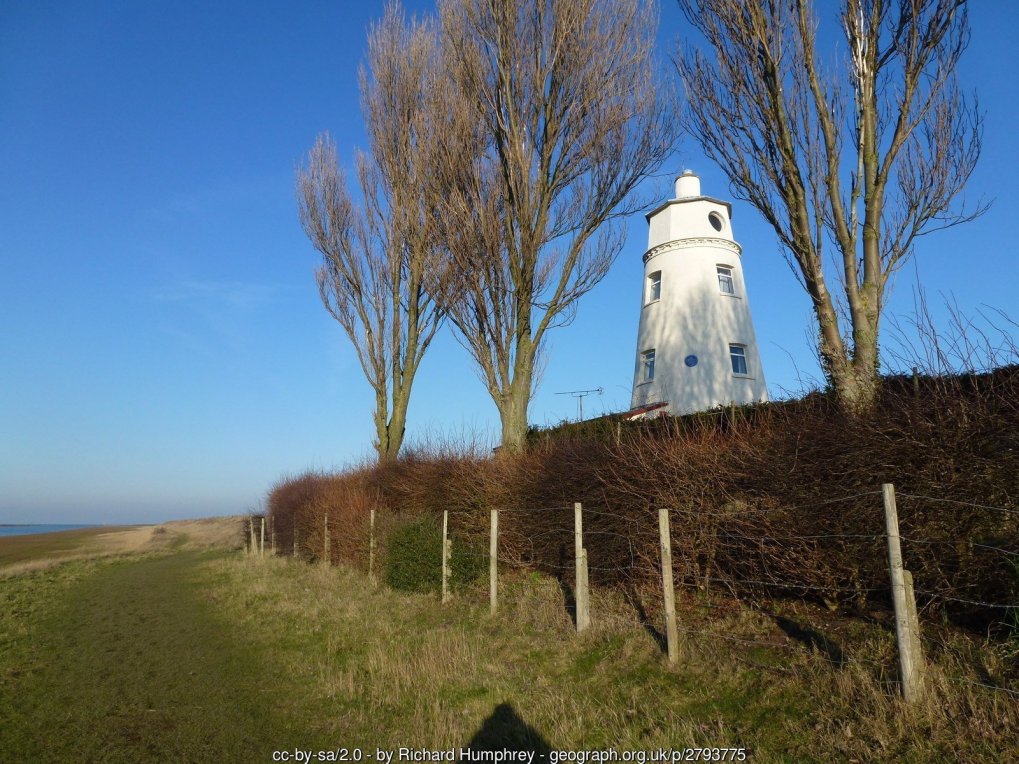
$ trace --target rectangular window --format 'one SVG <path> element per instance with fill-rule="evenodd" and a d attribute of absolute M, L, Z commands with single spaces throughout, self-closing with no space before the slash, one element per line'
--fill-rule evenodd
<path fill-rule="evenodd" d="M 647 294 L 646 303 L 650 303 L 659 300 L 661 296 L 661 271 L 651 273 L 648 277 Z"/>
<path fill-rule="evenodd" d="M 642 362 L 642 382 L 648 382 L 653 381 L 655 369 L 655 349 L 650 349 L 652 350 L 645 351 L 641 354 Z"/>
<path fill-rule="evenodd" d="M 716 268 L 720 291 L 722 294 L 735 295 L 733 276 L 732 275 L 733 270 L 730 266 L 718 265 Z"/>
<path fill-rule="evenodd" d="M 739 375 L 748 375 L 748 369 L 746 357 L 746 350 L 745 346 L 737 344 L 730 344 L 729 347 L 731 364 L 733 373 Z"/>

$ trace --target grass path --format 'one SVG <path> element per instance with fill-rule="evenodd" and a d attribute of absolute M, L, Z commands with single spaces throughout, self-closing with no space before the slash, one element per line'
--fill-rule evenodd
<path fill-rule="evenodd" d="M 284 729 L 285 721 L 272 713 L 271 681 L 258 670 L 261 663 L 254 649 L 226 629 L 200 590 L 199 565 L 217 553 L 183 552 L 166 556 L 88 564 L 73 563 L 52 572 L 7 581 L 2 596 L 4 608 L 22 616 L 13 635 L 0 638 L 0 649 L 20 652 L 20 668 L 0 677 L 0 758 L 9 761 L 86 761 L 95 762 L 190 761 L 259 761 L 293 735 Z M 303 743 L 312 736 L 300 735 Z"/>

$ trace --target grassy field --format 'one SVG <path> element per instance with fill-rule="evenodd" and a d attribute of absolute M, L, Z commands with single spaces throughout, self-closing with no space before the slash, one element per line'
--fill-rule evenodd
<path fill-rule="evenodd" d="M 99 536 L 134 529 L 122 528 L 94 527 L 41 534 L 19 535 L 0 537 L 0 568 L 23 562 L 59 558 L 65 558 L 84 553 Z"/>
<path fill-rule="evenodd" d="M 224 551 L 203 551 L 184 534 L 165 528 L 148 536 L 147 550 L 121 551 L 138 543 L 136 537 L 111 535 L 103 545 L 92 546 L 93 556 L 8 576 L 0 588 L 0 761 L 187 761 L 256 760 L 284 735 L 283 720 L 274 713 L 267 678 L 258 670 L 262 662 L 234 640 L 226 624 L 217 618 L 194 571 Z M 64 539 L 34 538 L 38 550 L 56 552 L 65 548 Z"/>
<path fill-rule="evenodd" d="M 234 537 L 226 525 L 210 536 L 200 525 L 156 528 L 140 548 L 8 575 L 0 584 L 0 761 L 271 761 L 274 751 L 353 749 L 526 747 L 533 751 L 615 749 L 644 751 L 691 746 L 746 749 L 750 761 L 1001 761 L 1019 756 L 1019 715 L 1014 698 L 943 682 L 937 665 L 932 670 L 930 703 L 907 712 L 889 687 L 890 643 L 886 630 L 862 625 L 852 639 L 873 662 L 845 662 L 776 633 L 775 620 L 734 606 L 705 615 L 699 603 L 688 603 L 682 614 L 686 637 L 678 667 L 665 664 L 658 643 L 628 605 L 603 592 L 595 597 L 596 626 L 581 639 L 575 635 L 557 583 L 531 574 L 505 577 L 499 615 L 489 616 L 484 598 L 467 593 L 446 607 L 427 595 L 406 595 L 374 586 L 358 573 L 278 559 L 255 559 L 225 549 Z"/>
<path fill-rule="evenodd" d="M 667 667 L 658 643 L 629 606 L 609 593 L 595 593 L 596 626 L 580 639 L 564 609 L 562 591 L 555 581 L 533 575 L 507 576 L 501 589 L 500 614 L 490 617 L 483 595 L 441 607 L 433 597 L 401 594 L 372 586 L 359 573 L 276 560 L 217 560 L 208 567 L 219 611 L 243 623 L 247 638 L 266 647 L 287 676 L 316 701 L 317 717 L 333 739 L 354 746 L 392 748 L 411 744 L 434 750 L 509 743 L 539 750 L 649 750 L 686 747 L 745 748 L 752 761 L 997 761 L 1019 755 L 1019 710 L 1011 697 L 963 688 L 943 680 L 943 666 L 930 667 L 930 700 L 919 709 L 906 709 L 893 691 L 894 639 L 885 629 L 861 624 L 839 640 L 860 646 L 852 652 L 873 660 L 855 661 L 810 635 L 797 634 L 795 608 L 775 619 L 737 607 L 721 612 L 689 603 L 682 616 L 687 632 L 678 667 Z M 782 623 L 792 638 L 774 624 Z"/>

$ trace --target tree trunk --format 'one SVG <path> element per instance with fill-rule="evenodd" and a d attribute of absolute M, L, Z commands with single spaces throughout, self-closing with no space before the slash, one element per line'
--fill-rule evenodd
<path fill-rule="evenodd" d="M 878 374 L 876 346 L 862 348 L 858 345 L 854 346 L 853 359 L 847 358 L 845 353 L 830 347 L 822 338 L 820 350 L 826 377 L 841 409 L 847 413 L 854 415 L 865 413 L 875 404 L 880 384 L 880 378 Z"/>
<path fill-rule="evenodd" d="M 406 427 L 407 412 L 409 407 L 410 391 L 410 385 L 393 389 L 391 413 L 387 414 L 389 408 L 385 393 L 377 395 L 377 404 L 374 414 L 376 433 L 376 441 L 375 446 L 380 462 L 390 462 L 396 459 L 402 446 Z"/>
<path fill-rule="evenodd" d="M 873 406 L 876 400 L 880 381 L 872 366 L 869 370 L 865 365 L 858 368 L 855 364 L 847 367 L 846 372 L 832 379 L 837 401 L 844 412 L 855 415 L 863 414 Z"/>
<path fill-rule="evenodd" d="M 853 343 L 851 349 L 847 347 L 839 331 L 839 321 L 834 307 L 826 292 L 817 289 L 817 295 L 813 297 L 815 315 L 819 329 L 818 349 L 824 373 L 840 407 L 849 414 L 857 415 L 866 412 L 875 402 L 879 385 L 877 341 L 879 315 L 868 309 L 861 297 L 858 309 L 852 312 Z"/>
<path fill-rule="evenodd" d="M 525 449 L 528 429 L 526 405 L 514 399 L 504 398 L 505 404 L 500 412 L 502 431 L 502 448 L 509 452 L 517 453 Z"/>
<path fill-rule="evenodd" d="M 500 400 L 496 401 L 500 412 L 502 431 L 501 445 L 505 451 L 516 453 L 525 450 L 528 430 L 528 405 L 530 400 L 533 372 L 533 356 L 517 356 L 515 372 L 510 386 L 502 395 Z"/>

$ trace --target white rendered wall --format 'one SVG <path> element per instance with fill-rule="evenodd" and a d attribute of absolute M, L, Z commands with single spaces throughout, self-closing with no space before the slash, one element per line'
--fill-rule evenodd
<path fill-rule="evenodd" d="M 688 174 L 677 180 L 677 194 L 682 195 L 649 215 L 649 249 L 645 255 L 640 317 L 631 408 L 668 401 L 667 410 L 674 414 L 693 413 L 732 403 L 740 404 L 767 400 L 767 391 L 742 271 L 740 246 L 732 239 L 729 204 L 700 195 L 698 178 Z M 745 346 L 747 375 L 733 374 L 729 344 Z M 717 271 L 719 265 L 731 267 L 735 295 L 727 295 L 720 290 Z M 655 349 L 655 374 L 652 382 L 643 381 L 643 352 Z M 649 275 L 661 271 L 661 299 L 648 303 Z M 711 212 L 721 219 L 721 231 L 716 231 L 709 220 Z M 684 364 L 688 356 L 697 356 L 696 366 Z"/>

